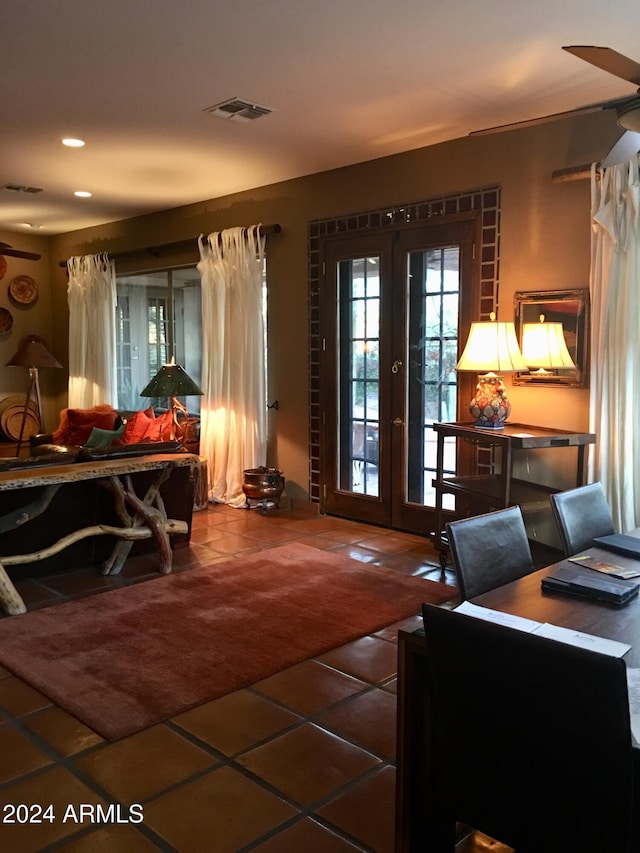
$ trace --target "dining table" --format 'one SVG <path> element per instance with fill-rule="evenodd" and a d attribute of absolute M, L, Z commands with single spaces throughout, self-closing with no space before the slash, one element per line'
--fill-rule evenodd
<path fill-rule="evenodd" d="M 429 753 L 430 749 L 430 697 L 429 670 L 426 644 L 423 629 L 398 631 L 398 646 L 395 853 L 416 853 L 427 849 L 420 816 L 430 795 Z M 623 657 L 627 667 L 640 668 L 640 595 L 621 606 L 541 590 L 542 579 L 560 568 L 577 565 L 566 558 L 471 599 L 472 603 L 481 607 L 621 642 L 632 647 Z M 640 558 L 618 554 L 600 547 L 593 547 L 572 556 L 589 556 L 592 560 L 615 565 L 625 569 L 637 569 L 640 584 Z M 640 527 L 628 533 L 640 539 Z"/>

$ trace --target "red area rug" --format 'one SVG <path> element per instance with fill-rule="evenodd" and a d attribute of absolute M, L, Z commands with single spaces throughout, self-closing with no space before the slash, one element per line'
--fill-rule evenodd
<path fill-rule="evenodd" d="M 203 703 L 260 680 L 294 664 L 420 612 L 421 602 L 442 603 L 455 592 L 449 586 L 357 561 L 295 542 L 289 545 L 80 599 L 0 621 L 0 663 L 107 739 L 116 740 Z"/>

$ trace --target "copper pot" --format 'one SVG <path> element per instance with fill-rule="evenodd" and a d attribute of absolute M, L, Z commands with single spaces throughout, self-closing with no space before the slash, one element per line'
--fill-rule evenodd
<path fill-rule="evenodd" d="M 270 501 L 273 502 L 278 506 L 281 495 L 284 489 L 285 481 L 283 474 L 278 468 L 267 468 L 262 466 L 258 468 L 245 469 L 243 473 L 243 483 L 242 488 L 247 500 L 247 504 L 251 500 L 260 500 L 265 504 Z"/>

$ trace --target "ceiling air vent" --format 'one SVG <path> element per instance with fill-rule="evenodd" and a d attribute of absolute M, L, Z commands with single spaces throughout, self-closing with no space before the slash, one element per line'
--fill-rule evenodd
<path fill-rule="evenodd" d="M 1 188 L 8 190 L 16 192 L 29 193 L 33 194 L 38 193 L 44 190 L 41 188 L 33 187 L 29 186 L 13 184 L 6 184 Z"/>
<path fill-rule="evenodd" d="M 270 114 L 273 110 L 253 103 L 248 101 L 236 98 L 232 98 L 205 109 L 204 111 L 215 116 L 241 122 L 248 122 Z"/>

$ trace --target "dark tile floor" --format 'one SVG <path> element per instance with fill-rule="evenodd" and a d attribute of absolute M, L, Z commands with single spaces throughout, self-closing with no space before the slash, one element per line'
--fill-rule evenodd
<path fill-rule="evenodd" d="M 393 851 L 395 752 L 396 629 L 419 626 L 416 616 L 180 715 L 116 743 L 109 743 L 0 666 L 0 850 L 4 853 L 36 851 L 143 853 L 153 850 L 212 853 L 344 853 Z M 355 559 L 450 583 L 454 600 L 457 594 L 451 572 L 442 577 L 436 553 L 424 538 L 319 515 L 314 504 L 263 513 L 219 506 L 194 514 L 192 545 L 174 552 L 175 572 L 294 541 L 344 553 Z M 18 583 L 29 609 L 156 577 L 151 556 L 130 559 L 121 576 L 104 577 L 93 568 Z M 77 813 L 64 813 L 69 803 L 92 805 L 120 804 L 120 820 L 97 826 L 78 822 Z M 17 810 L 21 823 L 7 824 L 10 804 L 26 806 L 52 803 L 56 819 L 35 823 L 36 813 Z M 126 805 L 142 804 L 143 822 L 126 822 Z"/>

